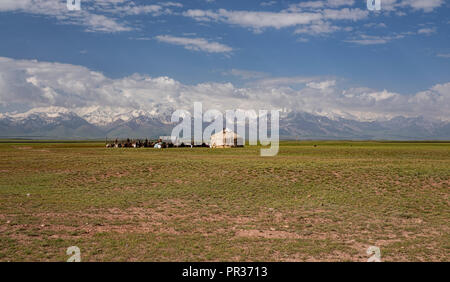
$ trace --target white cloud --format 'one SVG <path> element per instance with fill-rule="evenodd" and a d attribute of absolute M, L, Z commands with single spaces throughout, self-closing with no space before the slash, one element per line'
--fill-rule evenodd
<path fill-rule="evenodd" d="M 160 35 L 155 38 L 161 42 L 177 45 L 184 46 L 185 49 L 197 51 L 202 51 L 210 53 L 230 53 L 233 49 L 226 45 L 220 43 L 214 42 L 209 41 L 203 38 L 198 38 L 178 37 L 167 35 Z"/>
<path fill-rule="evenodd" d="M 317 9 L 324 8 L 326 4 L 326 2 L 322 1 L 304 1 L 306 2 L 302 2 L 295 4 L 291 4 L 287 10 L 293 12 L 299 12 L 305 9 Z"/>
<path fill-rule="evenodd" d="M 252 83 L 252 86 L 257 87 L 282 87 L 289 86 L 304 85 L 313 81 L 317 81 L 321 78 L 315 77 L 295 76 L 293 77 L 275 77 L 265 78 Z"/>
<path fill-rule="evenodd" d="M 0 2 L 0 11 L 10 11 L 14 10 L 23 9 L 30 5 L 31 1 L 32 0 L 4 0 Z"/>
<path fill-rule="evenodd" d="M 333 25 L 328 22 L 325 22 L 319 21 L 310 25 L 304 26 L 299 28 L 295 30 L 294 34 L 308 34 L 312 35 L 325 34 L 331 33 L 342 29 L 339 26 Z"/>
<path fill-rule="evenodd" d="M 306 1 L 295 4 L 291 4 L 287 10 L 294 12 L 298 12 L 304 10 L 315 10 L 325 8 L 335 8 L 343 6 L 352 6 L 355 4 L 355 0 L 328 0 L 326 1 Z"/>
<path fill-rule="evenodd" d="M 67 8 L 66 1 L 52 0 L 2 0 L 0 3 L 0 12 L 16 11 L 21 12 L 51 17 L 55 18 L 60 22 L 66 24 L 73 24 L 83 26 L 85 26 L 87 31 L 112 32 L 130 31 L 132 28 L 124 24 L 117 21 L 116 19 L 102 15 L 93 13 L 87 9 L 83 9 L 80 11 L 69 11 Z"/>
<path fill-rule="evenodd" d="M 355 4 L 355 0 L 328 0 L 327 3 L 327 5 L 331 7 L 348 6 L 353 6 Z"/>
<path fill-rule="evenodd" d="M 170 2 L 164 2 L 160 3 L 160 5 L 172 7 L 177 7 L 179 8 L 183 7 L 183 4 L 176 2 L 172 2 L 168 1 Z"/>
<path fill-rule="evenodd" d="M 86 31 L 95 32 L 105 32 L 109 33 L 129 31 L 136 29 L 119 18 L 126 16 L 133 16 L 143 14 L 149 14 L 155 16 L 172 13 L 171 8 L 180 8 L 184 5 L 176 2 L 164 2 L 148 5 L 136 5 L 132 0 L 109 0 L 81 1 L 81 11 L 69 11 L 65 0 L 0 0 L 0 12 L 21 12 L 55 18 L 61 23 L 66 24 L 72 24 L 86 27 Z"/>
<path fill-rule="evenodd" d="M 131 31 L 132 28 L 124 24 L 120 23 L 113 19 L 102 15 L 92 14 L 88 14 L 81 20 L 80 24 L 87 26 L 86 31 L 95 32 L 102 32 L 111 33 L 118 32 Z"/>
<path fill-rule="evenodd" d="M 356 9 L 344 8 L 339 10 L 331 9 L 327 9 L 323 11 L 324 18 L 334 20 L 350 20 L 355 21 L 363 19 L 366 19 L 368 16 L 368 11 L 366 10 Z"/>
<path fill-rule="evenodd" d="M 408 8 L 412 9 L 416 11 L 431 12 L 440 7 L 444 2 L 444 0 L 382 0 L 381 7 L 383 11 L 395 11 L 399 15 L 404 15 L 404 11 L 398 11 L 403 8 Z"/>
<path fill-rule="evenodd" d="M 146 5 L 140 6 L 132 5 L 134 6 L 127 5 L 129 6 L 124 6 L 114 7 L 112 10 L 108 11 L 117 14 L 135 15 L 144 14 L 159 14 L 163 13 L 163 7 L 159 5 Z"/>
<path fill-rule="evenodd" d="M 205 109 L 214 108 L 221 110 L 240 108 L 245 109 L 261 109 L 280 108 L 330 116 L 337 116 L 361 120 L 376 119 L 385 119 L 400 115 L 409 117 L 422 115 L 426 117 L 446 120 L 450 120 L 450 83 L 438 84 L 425 91 L 410 95 L 403 95 L 386 90 L 378 91 L 367 88 L 359 88 L 341 89 L 334 79 L 299 77 L 263 79 L 250 86 L 239 88 L 230 83 L 219 83 L 209 82 L 192 85 L 186 85 L 168 77 L 152 77 L 136 74 L 127 77 L 112 79 L 84 67 L 57 63 L 40 62 L 33 60 L 17 60 L 6 58 L 0 58 L 0 105 L 4 108 L 12 108 L 20 104 L 24 110 L 39 107 L 63 107 L 86 113 L 94 109 L 125 109 L 155 111 L 166 109 L 191 108 L 194 101 L 202 101 Z M 293 84 L 303 87 L 291 88 Z"/>
<path fill-rule="evenodd" d="M 275 1 L 269 1 L 265 2 L 261 2 L 260 5 L 264 7 L 267 7 L 275 5 L 277 2 Z"/>
<path fill-rule="evenodd" d="M 284 13 L 262 12 L 240 11 L 228 11 L 221 8 L 218 12 L 198 10 L 188 10 L 184 15 L 195 19 L 201 21 L 219 20 L 228 23 L 256 29 L 271 27 L 278 29 L 301 24 L 307 24 L 313 21 L 321 18 L 321 14 L 307 13 Z"/>
<path fill-rule="evenodd" d="M 248 80 L 249 79 L 254 79 L 266 77 L 268 76 L 268 74 L 263 72 L 254 71 L 237 69 L 233 69 L 228 72 L 224 72 L 223 75 L 230 75 L 238 77 L 242 79 Z"/>
<path fill-rule="evenodd" d="M 327 81 L 315 82 L 311 82 L 306 85 L 310 88 L 321 90 L 324 90 L 334 86 L 336 85 L 336 81 L 334 80 L 325 80 Z"/>
<path fill-rule="evenodd" d="M 364 27 L 373 28 L 387 28 L 387 25 L 385 23 L 381 22 L 382 23 L 369 23 L 364 25 Z"/>
<path fill-rule="evenodd" d="M 394 40 L 403 38 L 406 36 L 403 34 L 399 34 L 382 36 L 372 35 L 360 34 L 358 37 L 346 40 L 345 41 L 345 42 L 352 43 L 360 45 L 376 45 L 385 44 L 390 42 Z"/>
<path fill-rule="evenodd" d="M 183 4 L 176 2 L 161 2 L 152 4 L 138 5 L 133 1 L 129 0 L 105 0 L 103 1 L 97 1 L 93 2 L 92 9 L 96 11 L 107 13 L 119 16 L 129 16 L 136 15 L 149 14 L 153 16 L 157 16 L 165 14 L 173 14 L 173 8 L 182 8 Z"/>
<path fill-rule="evenodd" d="M 443 0 L 403 0 L 401 5 L 408 6 L 416 10 L 422 10 L 425 12 L 430 12 L 437 8 L 441 6 L 444 2 Z"/>
<path fill-rule="evenodd" d="M 437 54 L 437 57 L 446 58 L 450 58 L 450 53 L 441 53 Z"/>
<path fill-rule="evenodd" d="M 418 30 L 417 33 L 420 34 L 430 35 L 431 34 L 436 33 L 436 28 L 422 28 Z"/>
<path fill-rule="evenodd" d="M 266 28 L 273 28 L 277 29 L 313 24 L 319 21 L 332 20 L 350 20 L 355 21 L 366 18 L 368 14 L 367 10 L 343 8 L 339 10 L 328 9 L 318 12 L 292 12 L 288 11 L 276 12 L 246 11 L 230 11 L 223 9 L 217 11 L 205 10 L 189 10 L 183 13 L 186 17 L 190 17 L 198 21 L 218 21 L 227 23 L 232 25 L 236 25 L 253 29 L 255 31 L 260 32 Z"/>

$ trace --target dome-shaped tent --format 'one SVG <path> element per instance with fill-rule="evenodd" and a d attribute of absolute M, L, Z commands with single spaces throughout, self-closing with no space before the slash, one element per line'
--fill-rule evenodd
<path fill-rule="evenodd" d="M 238 135 L 234 132 L 228 129 L 223 129 L 223 131 L 216 133 L 211 136 L 210 148 L 223 148 L 240 147 L 244 145 L 243 142 L 243 138 Z"/>

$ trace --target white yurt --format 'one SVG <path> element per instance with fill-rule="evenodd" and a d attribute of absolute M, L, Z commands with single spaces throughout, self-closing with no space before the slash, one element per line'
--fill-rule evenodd
<path fill-rule="evenodd" d="M 241 147 L 244 145 L 243 142 L 243 138 L 231 130 L 227 129 L 223 129 L 223 131 L 216 133 L 211 136 L 210 147 L 213 148 L 226 148 L 237 147 Z"/>

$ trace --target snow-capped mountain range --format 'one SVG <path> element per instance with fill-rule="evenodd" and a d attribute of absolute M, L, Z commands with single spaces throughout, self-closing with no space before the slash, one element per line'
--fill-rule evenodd
<path fill-rule="evenodd" d="M 16 112 L 0 114 L 0 138 L 15 138 L 13 137 L 56 139 L 85 139 L 122 138 L 127 137 L 138 138 L 147 137 L 152 138 L 162 135 L 170 135 L 174 125 L 170 121 L 173 109 L 162 106 L 150 111 L 121 108 L 95 107 L 81 108 L 73 110 L 61 107 L 36 108 L 23 113 Z M 280 118 L 280 137 L 286 139 L 375 139 L 398 140 L 450 140 L 450 122 L 429 120 L 422 117 L 408 118 L 399 116 L 387 121 L 359 121 L 342 118 L 332 118 L 301 112 L 288 112 L 282 114 Z"/>

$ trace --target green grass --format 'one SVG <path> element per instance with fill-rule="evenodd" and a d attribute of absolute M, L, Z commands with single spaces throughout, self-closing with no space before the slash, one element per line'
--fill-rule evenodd
<path fill-rule="evenodd" d="M 74 142 L 54 143 L 0 143 L 0 261 L 64 261 L 69 258 L 64 251 L 73 244 L 80 248 L 82 261 L 312 261 L 367 261 L 366 249 L 372 245 L 380 247 L 383 261 L 449 261 L 450 246 L 449 223 L 450 143 L 424 142 L 369 142 L 305 141 L 301 142 L 283 142 L 278 156 L 262 158 L 259 154 L 259 147 L 229 149 L 187 148 L 159 150 L 155 149 L 105 149 L 103 143 Z"/>

